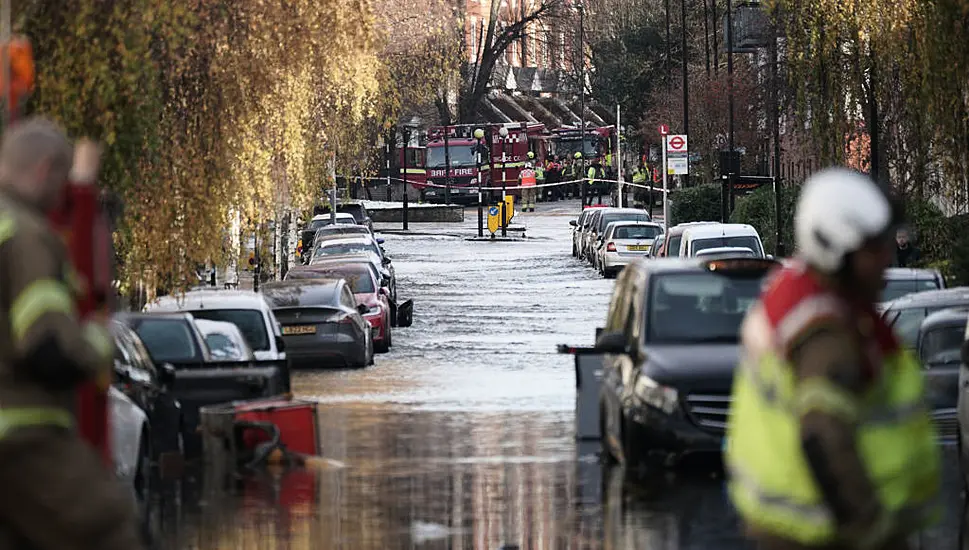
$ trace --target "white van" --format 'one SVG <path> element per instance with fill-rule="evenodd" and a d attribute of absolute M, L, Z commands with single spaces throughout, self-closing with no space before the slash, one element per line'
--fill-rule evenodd
<path fill-rule="evenodd" d="M 145 311 L 150 313 L 171 312 L 188 312 L 198 319 L 230 322 L 236 325 L 245 337 L 257 361 L 280 361 L 286 359 L 279 323 L 262 294 L 249 291 L 205 290 L 193 290 L 182 295 L 164 296 L 146 306 Z"/>
<path fill-rule="evenodd" d="M 680 244 L 679 257 L 695 257 L 699 251 L 706 249 L 727 247 L 732 248 L 740 247 L 749 249 L 753 252 L 755 257 L 762 258 L 766 257 L 762 242 L 756 230 L 750 224 L 716 224 L 691 227 L 684 231 Z"/>

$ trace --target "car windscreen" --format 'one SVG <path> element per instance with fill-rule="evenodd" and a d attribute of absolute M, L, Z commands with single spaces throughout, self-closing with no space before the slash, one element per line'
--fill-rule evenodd
<path fill-rule="evenodd" d="M 314 257 L 337 255 L 348 255 L 365 253 L 380 256 L 379 248 L 373 243 L 358 242 L 344 243 L 337 243 L 322 241 L 314 252 Z"/>
<path fill-rule="evenodd" d="M 954 306 L 948 305 L 928 307 L 913 307 L 886 311 L 883 318 L 891 325 L 896 334 L 905 346 L 910 349 L 914 349 L 916 345 L 920 328 L 922 323 L 927 316 L 931 314 Z"/>
<path fill-rule="evenodd" d="M 188 326 L 187 321 L 174 319 L 145 319 L 140 322 L 135 330 L 148 350 L 151 357 L 156 364 L 167 362 L 177 363 L 182 362 L 201 361 L 195 342 L 195 337 Z"/>
<path fill-rule="evenodd" d="M 960 352 L 966 330 L 964 326 L 942 326 L 927 331 L 923 336 L 919 351 L 919 358 L 924 365 L 944 365 L 959 364 L 961 360 Z"/>
<path fill-rule="evenodd" d="M 447 166 L 447 153 L 449 152 L 451 168 L 476 166 L 475 145 L 460 144 L 449 144 L 446 151 L 444 146 L 433 146 L 427 148 L 427 155 L 426 166 L 432 168 L 442 168 Z"/>
<path fill-rule="evenodd" d="M 747 235 L 749 236 L 729 236 L 710 238 L 696 239 L 691 242 L 692 252 L 695 255 L 698 251 L 706 249 L 715 248 L 732 247 L 747 248 L 753 251 L 760 257 L 762 250 L 758 237 Z"/>
<path fill-rule="evenodd" d="M 233 361 L 243 361 L 247 359 L 244 352 L 236 342 L 226 335 L 221 333 L 210 333 L 205 335 L 205 339 L 213 358 L 218 360 Z"/>
<path fill-rule="evenodd" d="M 659 227 L 651 226 L 619 226 L 614 229 L 613 239 L 654 239 L 661 233 L 661 229 Z"/>
<path fill-rule="evenodd" d="M 650 343 L 702 343 L 721 342 L 730 343 L 739 341 L 739 329 L 747 311 L 759 296 L 765 276 L 743 277 L 709 272 L 656 274 L 653 278 L 649 295 L 646 341 Z"/>
<path fill-rule="evenodd" d="M 884 302 L 890 301 L 913 293 L 938 289 L 938 282 L 933 279 L 888 279 L 882 291 L 881 296 L 881 301 Z"/>
<path fill-rule="evenodd" d="M 645 222 L 650 221 L 649 217 L 645 212 L 639 213 L 627 213 L 606 213 L 600 216 L 598 227 L 603 230 L 607 227 L 609 223 L 619 221 L 632 221 Z"/>
<path fill-rule="evenodd" d="M 207 309 L 189 312 L 197 318 L 234 323 L 240 330 L 253 351 L 265 351 L 270 349 L 269 337 L 262 311 L 251 309 Z"/>

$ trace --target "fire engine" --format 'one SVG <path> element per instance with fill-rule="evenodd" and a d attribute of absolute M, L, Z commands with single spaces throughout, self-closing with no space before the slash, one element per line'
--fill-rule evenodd
<path fill-rule="evenodd" d="M 616 139 L 617 135 L 615 126 L 609 126 L 593 128 L 587 128 L 584 135 L 584 146 L 581 128 L 574 126 L 564 126 L 551 131 L 552 152 L 560 158 L 573 159 L 576 152 L 582 152 L 584 160 L 588 162 L 597 159 L 602 161 L 603 167 L 611 166 L 614 170 L 617 159 L 613 158 L 612 152 L 616 149 Z"/>
<path fill-rule="evenodd" d="M 528 152 L 532 151 L 537 159 L 543 159 L 546 153 L 547 133 L 543 124 L 517 123 L 439 126 L 429 128 L 427 132 L 426 159 L 426 185 L 415 184 L 427 202 L 444 202 L 447 192 L 446 186 L 450 185 L 450 198 L 453 203 L 476 203 L 479 169 L 482 187 L 501 187 L 503 182 L 508 187 L 518 187 L 518 177 L 526 162 Z M 490 199 L 502 195 L 499 189 L 484 192 Z M 482 129 L 485 135 L 480 141 L 473 136 L 476 129 Z M 508 189 L 507 194 L 519 195 L 519 189 Z M 501 128 L 507 129 L 507 136 L 502 136 Z M 479 167 L 479 149 L 481 153 Z"/>

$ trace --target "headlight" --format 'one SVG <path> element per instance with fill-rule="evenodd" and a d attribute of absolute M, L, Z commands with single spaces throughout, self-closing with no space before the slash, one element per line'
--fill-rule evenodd
<path fill-rule="evenodd" d="M 645 375 L 640 375 L 637 379 L 634 386 L 634 392 L 635 396 L 645 403 L 651 406 L 662 410 L 670 415 L 676 408 L 678 401 L 678 394 L 676 390 L 662 385 Z"/>
<path fill-rule="evenodd" d="M 370 306 L 368 310 L 365 313 L 365 315 L 375 315 L 381 313 L 381 308 L 378 306 Z"/>

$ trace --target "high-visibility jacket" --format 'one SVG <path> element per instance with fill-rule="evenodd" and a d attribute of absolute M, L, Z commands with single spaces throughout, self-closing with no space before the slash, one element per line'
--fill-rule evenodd
<path fill-rule="evenodd" d="M 528 187 L 536 185 L 536 173 L 534 169 L 525 168 L 520 173 L 520 179 L 522 187 Z"/>
<path fill-rule="evenodd" d="M 933 503 L 940 486 L 940 452 L 930 415 L 923 403 L 923 376 L 918 362 L 899 345 L 891 330 L 874 311 L 853 309 L 819 284 L 802 265 L 782 270 L 747 316 L 742 329 L 743 349 L 741 364 L 735 376 L 725 460 L 730 476 L 729 495 L 744 520 L 757 531 L 810 546 L 825 546 L 839 538 L 835 517 L 822 496 L 802 449 L 799 416 L 811 410 L 829 411 L 857 424 L 857 451 L 878 493 L 883 509 L 896 516 L 904 535 L 936 521 L 939 511 Z M 821 379 L 798 383 L 785 351 L 816 323 L 832 316 L 855 321 L 868 341 L 870 372 L 867 394 L 859 398 Z"/>
<path fill-rule="evenodd" d="M 114 343 L 107 329 L 97 322 L 83 322 L 78 319 L 77 299 L 87 283 L 80 278 L 67 260 L 67 253 L 62 242 L 39 212 L 12 196 L 0 193 L 0 278 L 5 284 L 4 292 L 0 294 L 0 306 L 8 330 L 0 331 L 0 437 L 17 428 L 30 425 L 54 425 L 70 428 L 75 422 L 76 386 L 87 380 L 100 380 L 105 390 L 110 380 Z"/>
<path fill-rule="evenodd" d="M 545 171 L 541 166 L 537 166 L 535 169 L 535 176 L 538 183 L 540 184 L 545 182 Z"/>
<path fill-rule="evenodd" d="M 635 183 L 644 184 L 647 179 L 646 171 L 642 168 L 638 168 L 633 174 L 632 178 L 632 182 Z"/>
<path fill-rule="evenodd" d="M 596 178 L 603 179 L 605 176 L 605 172 L 602 167 L 590 166 L 587 172 L 588 185 L 594 185 Z"/>

